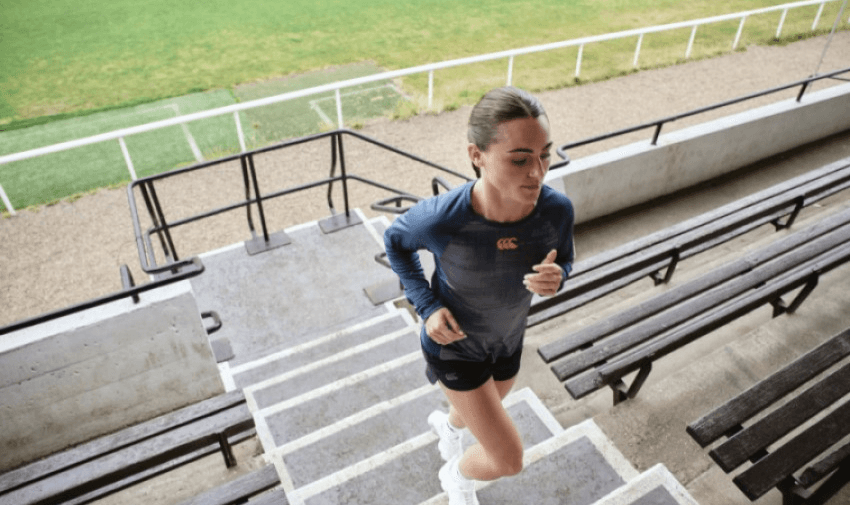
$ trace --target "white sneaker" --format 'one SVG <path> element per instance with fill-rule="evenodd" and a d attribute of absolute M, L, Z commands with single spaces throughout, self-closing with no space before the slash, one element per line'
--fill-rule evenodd
<path fill-rule="evenodd" d="M 462 476 L 459 471 L 459 463 L 462 456 L 456 456 L 444 465 L 440 470 L 438 474 L 442 489 L 448 494 L 449 505 L 479 505 L 475 489 L 475 482 Z"/>
<path fill-rule="evenodd" d="M 459 456 L 463 453 L 462 444 L 462 431 L 458 429 L 451 427 L 448 419 L 448 415 L 438 410 L 434 410 L 428 417 L 428 422 L 435 434 L 439 436 L 438 448 L 441 456 L 444 461 L 448 461 L 457 456 Z"/>

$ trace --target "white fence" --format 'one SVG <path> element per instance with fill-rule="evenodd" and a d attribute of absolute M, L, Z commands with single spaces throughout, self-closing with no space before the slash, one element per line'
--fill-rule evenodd
<path fill-rule="evenodd" d="M 777 27 L 776 37 L 780 37 L 788 10 L 807 6 L 820 5 L 812 24 L 812 30 L 816 29 L 825 5 L 839 0 L 808 0 L 720 16 L 599 35 L 451 60 L 372 75 L 333 83 L 168 119 L 12 154 L 0 156 L 0 165 L 107 141 L 118 140 L 131 178 L 135 180 L 136 176 L 131 158 L 123 137 L 177 125 L 184 126 L 190 122 L 233 113 L 241 151 L 246 151 L 245 140 L 238 112 L 286 101 L 333 91 L 335 95 L 338 127 L 344 127 L 341 97 L 341 90 L 368 83 L 383 81 L 416 74 L 428 73 L 428 108 L 433 106 L 434 71 L 465 65 L 501 59 L 508 59 L 506 84 L 512 84 L 514 59 L 518 56 L 564 48 L 579 46 L 574 76 L 580 76 L 584 45 L 631 37 L 638 37 L 632 65 L 637 67 L 644 35 L 691 27 L 690 37 L 684 56 L 690 58 L 698 27 L 723 21 L 740 20 L 737 33 L 730 47 L 734 50 L 738 45 L 747 17 L 770 12 L 783 11 Z M 0 197 L 11 214 L 16 213 L 0 184 Z"/>

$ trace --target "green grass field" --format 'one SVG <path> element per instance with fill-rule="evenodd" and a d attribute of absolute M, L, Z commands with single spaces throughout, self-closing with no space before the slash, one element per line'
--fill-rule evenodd
<path fill-rule="evenodd" d="M 256 0 L 250 2 L 214 0 L 200 4 L 167 1 L 91 0 L 72 4 L 45 0 L 5 0 L 0 25 L 0 130 L 0 154 L 6 154 L 216 107 L 392 69 L 544 43 L 723 14 L 787 3 L 779 0 L 593 0 L 566 2 L 558 0 L 481 0 L 477 2 L 358 0 L 317 2 Z M 96 188 L 130 180 L 117 140 L 112 142 L 0 166 L 0 181 L 16 208 L 50 202 Z M 337 126 L 335 105 L 330 94 L 244 112 L 240 117 L 249 148 Z M 377 83 L 345 91 L 343 113 L 349 127 L 378 115 L 408 115 L 424 109 L 428 75 L 406 77 L 399 83 Z M 504 83 L 508 62 L 496 61 L 441 71 L 435 74 L 435 109 L 452 108 L 475 101 L 487 89 Z M 139 177 L 195 162 L 184 131 L 177 127 L 127 138 L 126 143 Z M 535 90 L 575 85 L 575 48 L 516 58 L 513 84 Z M 581 81 L 599 80 L 631 71 L 635 40 L 619 40 L 585 47 Z M 232 115 L 189 124 L 189 129 L 206 159 L 239 150 Z M 683 58 L 690 30 L 645 37 L 639 65 L 643 68 L 677 63 Z M 702 58 L 730 51 L 738 23 L 733 21 L 699 29 L 691 58 Z M 748 18 L 740 46 L 772 40 L 780 12 Z M 808 34 L 818 6 L 791 10 L 782 35 Z M 833 1 L 825 9 L 818 28 L 828 30 L 841 4 Z"/>

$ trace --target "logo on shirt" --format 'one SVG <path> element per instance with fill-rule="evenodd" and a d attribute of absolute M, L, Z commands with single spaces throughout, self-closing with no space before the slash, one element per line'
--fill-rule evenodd
<path fill-rule="evenodd" d="M 510 237 L 508 238 L 502 238 L 497 241 L 497 248 L 500 250 L 514 250 L 518 248 L 517 239 L 516 237 Z"/>

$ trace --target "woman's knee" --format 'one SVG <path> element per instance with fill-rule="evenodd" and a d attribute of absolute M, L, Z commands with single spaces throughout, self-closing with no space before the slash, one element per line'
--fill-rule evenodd
<path fill-rule="evenodd" d="M 516 475 L 522 472 L 524 466 L 523 463 L 523 454 L 521 449 L 516 453 L 512 453 L 508 455 L 501 461 L 500 468 L 503 476 L 511 476 Z"/>

